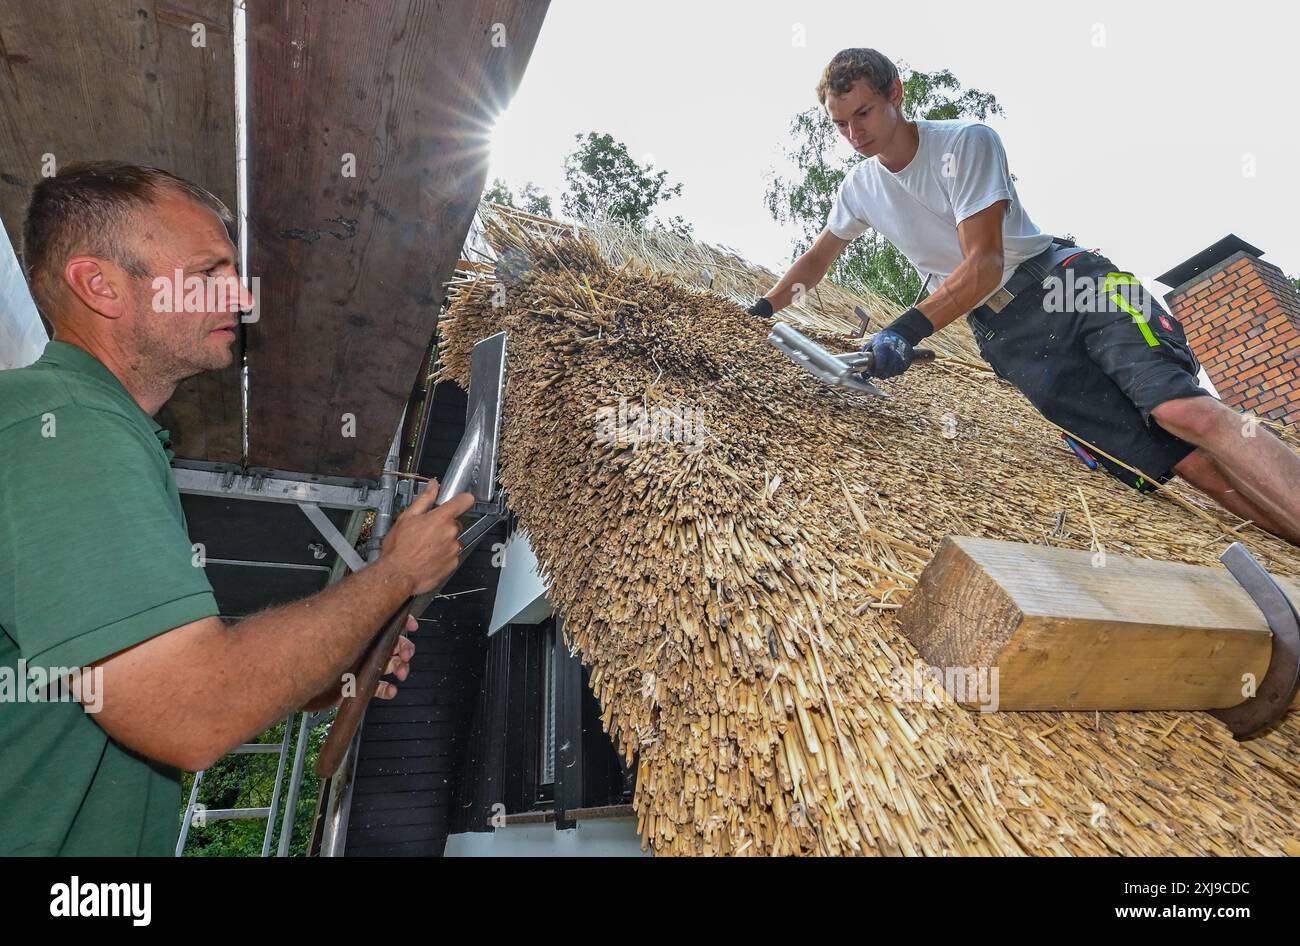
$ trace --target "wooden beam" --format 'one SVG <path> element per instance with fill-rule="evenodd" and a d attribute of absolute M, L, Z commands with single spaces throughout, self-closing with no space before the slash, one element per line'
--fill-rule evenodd
<path fill-rule="evenodd" d="M 917 587 L 899 612 L 901 628 L 932 668 L 997 668 L 999 710 L 1197 710 L 1228 707 L 1242 702 L 1243 674 L 1261 681 L 1271 658 L 1272 635 L 1259 608 L 1225 569 L 1061 549 L 969 537 L 947 537 L 921 575 Z M 1279 584 L 1293 602 L 1300 602 L 1300 583 L 1280 577 Z M 958 702 L 975 704 L 973 693 Z"/>
<path fill-rule="evenodd" d="M 548 4 L 536 0 L 359 0 L 347 4 L 263 3 L 249 4 L 251 245 L 250 272 L 261 279 L 261 321 L 249 327 L 249 464 L 254 467 L 366 478 L 377 477 L 433 333 L 437 315 L 486 180 L 490 123 L 509 101 L 527 63 Z"/>
<path fill-rule="evenodd" d="M 181 5 L 163 0 L 49 0 L 39 3 L 7 3 L 0 7 L 0 196 L 0 214 L 13 245 L 18 249 L 30 190 L 43 174 L 77 161 L 112 159 L 165 168 L 210 190 L 235 210 L 235 135 L 232 5 L 228 0 L 187 0 Z M 184 381 L 159 418 L 169 428 L 178 457 L 239 463 L 242 453 L 242 422 L 239 391 L 239 358 L 230 368 Z"/>

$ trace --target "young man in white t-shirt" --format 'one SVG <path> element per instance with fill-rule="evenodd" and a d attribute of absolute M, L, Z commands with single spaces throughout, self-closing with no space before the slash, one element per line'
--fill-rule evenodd
<path fill-rule="evenodd" d="M 1018 198 L 999 136 L 989 126 L 967 121 L 908 121 L 902 113 L 903 88 L 895 65 L 874 49 L 845 49 L 832 58 L 817 88 L 818 98 L 839 130 L 865 159 L 847 173 L 823 232 L 773 289 L 748 311 L 765 319 L 817 284 L 849 243 L 870 228 L 880 233 L 911 261 L 934 291 L 869 340 L 877 378 L 901 374 L 912 362 L 914 345 L 966 314 L 982 355 L 1000 376 L 1014 384 L 1042 414 L 1067 432 L 1071 448 L 1092 468 L 1101 468 L 1139 490 L 1150 491 L 1177 473 L 1231 511 L 1300 545 L 1300 459 L 1278 439 L 1214 398 L 1197 381 L 1199 366 L 1178 323 L 1127 273 L 1117 270 L 1105 257 L 1039 231 Z"/>

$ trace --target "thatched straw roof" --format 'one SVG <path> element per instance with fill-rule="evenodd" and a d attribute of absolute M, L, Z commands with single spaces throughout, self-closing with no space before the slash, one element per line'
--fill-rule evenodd
<path fill-rule="evenodd" d="M 568 239 L 508 220 L 490 225 L 488 240 L 523 247 L 534 268 L 503 296 L 486 273 L 467 274 L 444 326 L 445 375 L 464 384 L 470 344 L 492 331 L 511 333 L 500 478 L 547 574 L 568 640 L 587 665 L 615 745 L 638 766 L 636 805 L 641 835 L 656 853 L 1155 854 L 1299 853 L 1300 721 L 1295 713 L 1267 736 L 1240 745 L 1209 715 L 1198 713 L 973 713 L 950 702 L 908 702 L 894 681 L 918 656 L 897 628 L 895 611 L 945 534 L 975 535 L 1212 565 L 1228 542 L 1239 537 L 1275 573 L 1300 577 L 1300 551 L 1232 518 L 1178 486 L 1147 497 L 1082 467 L 1018 393 L 986 372 L 946 357 L 888 383 L 895 397 L 884 402 L 825 389 L 765 344 L 768 326 L 736 306 L 766 279 L 733 258 L 725 299 L 687 286 L 707 249 L 647 253 L 644 239 Z M 636 420 L 658 409 L 703 421 L 703 432 L 687 443 L 636 438 Z M 631 430 L 603 427 L 621 403 Z"/>
<path fill-rule="evenodd" d="M 617 269 L 629 264 L 671 274 L 679 285 L 699 289 L 746 307 L 777 284 L 778 275 L 741 257 L 734 249 L 695 242 L 663 229 L 634 231 L 612 223 L 572 225 L 495 204 L 483 203 L 471 231 L 466 252 L 472 258 L 458 274 L 458 281 L 472 280 L 491 272 L 494 255 L 486 236 L 487 221 L 493 219 L 532 233 L 554 237 L 579 236 L 591 241 L 606 262 Z M 872 333 L 896 316 L 894 304 L 874 294 L 854 294 L 826 279 L 779 314 L 782 320 L 820 332 L 860 336 L 862 327 L 853 309 L 860 306 L 870 316 Z M 980 357 L 973 337 L 963 321 L 934 335 L 926 344 L 945 356 L 984 371 L 990 370 Z"/>

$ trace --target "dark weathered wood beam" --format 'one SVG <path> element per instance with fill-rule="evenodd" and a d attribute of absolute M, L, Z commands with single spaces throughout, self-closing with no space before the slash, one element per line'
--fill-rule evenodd
<path fill-rule="evenodd" d="M 326 4 L 295 2 L 249 4 L 251 273 L 261 279 L 261 319 L 248 329 L 250 379 L 249 462 L 254 467 L 366 478 L 378 476 L 434 329 L 437 314 L 484 184 L 490 123 L 511 98 L 530 55 L 548 4 L 513 0 L 367 0 Z"/>

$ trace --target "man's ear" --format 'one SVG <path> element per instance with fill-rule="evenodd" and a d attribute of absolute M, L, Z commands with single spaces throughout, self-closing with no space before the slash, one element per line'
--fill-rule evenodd
<path fill-rule="evenodd" d="M 69 291 L 85 305 L 104 317 L 116 319 L 122 316 L 126 310 L 125 285 L 125 274 L 120 268 L 108 261 L 93 256 L 76 256 L 68 260 L 63 272 L 64 279 Z"/>
<path fill-rule="evenodd" d="M 896 78 L 891 85 L 889 99 L 892 105 L 901 111 L 904 97 L 904 87 L 901 78 Z"/>

